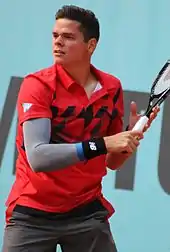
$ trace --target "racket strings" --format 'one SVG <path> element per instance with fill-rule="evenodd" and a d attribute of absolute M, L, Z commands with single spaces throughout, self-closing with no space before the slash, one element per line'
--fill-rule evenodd
<path fill-rule="evenodd" d="M 158 77 L 160 78 L 157 78 L 157 83 L 156 81 L 154 87 L 153 91 L 154 95 L 160 95 L 166 90 L 170 87 L 170 63 L 166 65 L 168 66 L 162 71 L 161 70 L 161 75 L 160 73 Z"/>

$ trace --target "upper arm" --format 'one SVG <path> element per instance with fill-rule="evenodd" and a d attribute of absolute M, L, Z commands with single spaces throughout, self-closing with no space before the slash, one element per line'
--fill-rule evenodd
<path fill-rule="evenodd" d="M 42 144 L 49 144 L 50 140 L 51 132 L 51 121 L 47 118 L 40 118 L 36 119 L 32 119 L 23 123 L 23 133 L 26 152 L 32 152 L 36 147 L 41 145 Z"/>
<path fill-rule="evenodd" d="M 24 79 L 19 92 L 17 104 L 18 114 L 19 123 L 22 124 L 26 121 L 31 119 L 38 118 L 47 118 L 51 119 L 52 115 L 51 109 L 50 108 L 51 106 L 53 93 L 48 85 L 47 85 L 34 76 L 29 76 Z"/>
<path fill-rule="evenodd" d="M 118 87 L 113 99 L 114 104 L 114 108 L 115 116 L 111 121 L 108 132 L 108 135 L 111 135 L 116 134 L 122 132 L 123 128 L 123 123 L 124 109 L 123 92 L 122 87 L 120 81 L 118 84 Z"/>

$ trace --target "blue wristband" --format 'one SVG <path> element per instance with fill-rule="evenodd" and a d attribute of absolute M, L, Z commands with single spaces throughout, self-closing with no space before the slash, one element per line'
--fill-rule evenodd
<path fill-rule="evenodd" d="M 79 161 L 83 161 L 86 160 L 84 154 L 82 143 L 77 143 L 76 146 L 78 158 L 81 160 Z"/>

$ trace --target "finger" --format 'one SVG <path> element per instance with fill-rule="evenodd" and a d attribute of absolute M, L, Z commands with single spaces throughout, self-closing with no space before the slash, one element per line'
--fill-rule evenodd
<path fill-rule="evenodd" d="M 132 148 L 131 148 L 129 144 L 123 152 L 124 153 L 128 154 L 132 154 L 133 152 Z"/>
<path fill-rule="evenodd" d="M 148 125 L 149 123 L 149 127 L 152 122 L 157 116 L 157 111 L 156 113 L 155 111 L 151 113 L 149 118 Z"/>
<path fill-rule="evenodd" d="M 143 138 L 143 132 L 141 131 L 136 131 L 138 130 L 134 131 L 130 131 L 131 136 L 136 137 Z"/>
<path fill-rule="evenodd" d="M 158 106 L 156 107 L 158 114 L 160 111 L 160 107 Z"/>
<path fill-rule="evenodd" d="M 142 135 L 138 135 L 136 136 L 137 135 L 133 136 L 130 131 L 127 137 L 128 139 L 128 141 L 129 143 L 134 141 L 135 138 L 137 142 L 138 141 L 144 137 Z"/>
<path fill-rule="evenodd" d="M 131 116 L 136 116 L 137 114 L 137 105 L 133 100 L 130 105 L 130 112 Z"/>
<path fill-rule="evenodd" d="M 149 120 L 151 121 L 155 120 L 153 119 L 156 118 L 157 114 L 153 112 L 150 114 Z"/>
<path fill-rule="evenodd" d="M 130 153 L 134 153 L 132 152 L 136 151 L 137 146 L 132 142 L 130 142 L 127 147 L 127 152 Z"/>
<path fill-rule="evenodd" d="M 157 106 L 158 107 L 153 108 L 152 113 L 151 112 L 152 116 L 154 115 L 154 117 L 156 117 L 160 110 L 161 109 Z"/>
<path fill-rule="evenodd" d="M 143 131 L 140 137 L 139 135 L 135 137 L 138 141 L 144 138 L 143 132 L 144 133 Z"/>
<path fill-rule="evenodd" d="M 128 141 L 126 146 L 126 150 L 129 152 L 127 153 L 131 153 L 135 151 L 137 147 L 138 145 L 139 147 L 139 140 L 135 137 L 129 136 Z"/>
<path fill-rule="evenodd" d="M 159 111 L 155 110 L 150 114 L 150 118 L 155 118 L 157 116 L 158 112 Z"/>
<path fill-rule="evenodd" d="M 150 125 L 149 121 L 145 126 L 143 130 L 143 132 L 146 132 L 150 126 Z"/>
<path fill-rule="evenodd" d="M 135 137 L 134 137 L 132 142 L 136 147 L 139 146 L 140 142 L 139 144 L 139 139 Z"/>
<path fill-rule="evenodd" d="M 137 148 L 139 144 L 137 144 L 137 145 L 133 142 L 132 141 L 130 145 L 134 153 L 134 150 L 135 152 Z"/>
<path fill-rule="evenodd" d="M 154 113 L 155 112 L 159 112 L 160 111 L 160 107 L 158 106 L 157 106 L 153 108 Z"/>
<path fill-rule="evenodd" d="M 137 137 L 135 138 L 140 141 L 141 140 L 144 138 L 143 135 L 140 137 L 139 136 Z"/>

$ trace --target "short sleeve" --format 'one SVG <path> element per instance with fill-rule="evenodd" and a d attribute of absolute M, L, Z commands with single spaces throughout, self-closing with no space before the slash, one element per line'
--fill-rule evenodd
<path fill-rule="evenodd" d="M 51 109 L 50 109 L 53 97 L 53 93 L 52 89 L 48 85 L 37 78 L 33 76 L 30 76 L 26 77 L 21 85 L 21 87 L 19 93 L 17 102 L 18 118 L 20 124 L 21 124 L 28 120 L 38 118 L 50 118 L 51 120 L 52 114 Z"/>
<path fill-rule="evenodd" d="M 108 135 L 111 135 L 116 134 L 122 132 L 123 128 L 123 123 L 124 111 L 124 107 L 123 92 L 122 87 L 120 82 L 119 81 L 119 85 L 116 93 L 113 99 L 114 103 L 114 113 L 115 115 L 111 121 L 108 132 Z"/>

